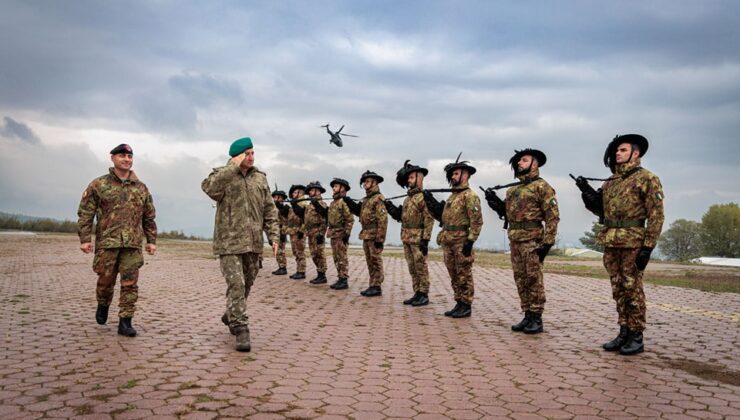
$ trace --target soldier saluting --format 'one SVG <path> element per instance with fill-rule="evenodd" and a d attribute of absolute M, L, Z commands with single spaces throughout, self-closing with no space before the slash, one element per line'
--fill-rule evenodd
<path fill-rule="evenodd" d="M 437 201 L 429 191 L 424 191 L 424 197 L 427 207 L 434 218 L 442 223 L 442 230 L 438 235 L 437 241 L 442 247 L 445 264 L 449 273 L 456 303 L 454 308 L 445 312 L 445 316 L 456 318 L 470 317 L 472 310 L 472 303 L 474 295 L 474 282 L 472 272 L 472 267 L 475 257 L 473 246 L 481 231 L 483 223 L 479 198 L 468 186 L 469 179 L 477 170 L 466 161 L 459 161 L 460 154 L 456 161 L 446 165 L 444 169 L 448 183 L 452 186 L 453 190 L 446 203 Z"/>
<path fill-rule="evenodd" d="M 389 200 L 385 200 L 385 205 L 389 215 L 397 221 L 402 223 L 400 236 L 404 249 L 404 254 L 412 280 L 414 295 L 410 298 L 403 301 L 405 305 L 420 306 L 429 305 L 429 277 L 427 261 L 428 247 L 434 223 L 434 219 L 427 208 L 424 199 L 423 179 L 429 173 L 426 168 L 411 164 L 408 159 L 402 168 L 397 171 L 396 182 L 403 188 L 408 188 L 407 196 L 402 205 L 397 207 Z"/>
<path fill-rule="evenodd" d="M 333 194 L 333 200 L 328 209 L 328 226 L 327 237 L 329 237 L 332 249 L 333 259 L 338 275 L 338 280 L 329 287 L 336 290 L 348 289 L 348 263 L 347 248 L 352 229 L 354 222 L 354 217 L 344 199 L 350 188 L 349 182 L 340 178 L 334 178 L 330 183 Z"/>
<path fill-rule="evenodd" d="M 579 177 L 576 182 L 583 192 L 582 198 L 587 208 L 603 219 L 604 228 L 597 236 L 597 241 L 605 247 L 603 261 L 611 281 L 613 297 L 616 302 L 620 331 L 617 337 L 601 346 L 607 351 L 618 351 L 625 356 L 644 352 L 643 333 L 646 323 L 646 308 L 642 277 L 661 232 L 664 220 L 663 189 L 658 176 L 641 167 L 641 159 L 648 150 L 648 140 L 640 134 L 628 134 L 615 137 L 607 146 L 604 156 L 604 164 L 609 167 L 613 175 L 605 181 L 599 190 L 594 191 L 583 177 Z"/>
<path fill-rule="evenodd" d="M 546 301 L 542 270 L 544 260 L 555 241 L 559 219 L 559 211 L 554 189 L 543 179 L 539 175 L 539 168 L 546 164 L 546 155 L 541 151 L 529 148 L 516 152 L 509 161 L 516 178 L 520 181 L 508 185 L 505 201 L 500 199 L 495 192 L 496 187 L 487 189 L 485 193 L 489 206 L 507 221 L 513 273 L 524 317 L 519 323 L 511 326 L 512 331 L 522 331 L 528 334 L 535 334 L 543 331 L 542 315 Z"/>

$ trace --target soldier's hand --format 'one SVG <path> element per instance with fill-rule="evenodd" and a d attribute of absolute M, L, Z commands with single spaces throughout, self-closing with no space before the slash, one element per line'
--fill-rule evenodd
<path fill-rule="evenodd" d="M 470 257 L 472 253 L 474 243 L 475 242 L 470 240 L 466 240 L 463 246 L 462 250 L 462 254 L 466 257 Z"/>
<path fill-rule="evenodd" d="M 427 256 L 428 254 L 428 248 L 429 240 L 425 239 L 422 239 L 419 246 L 421 254 L 424 256 Z"/>
<path fill-rule="evenodd" d="M 384 246 L 383 242 L 377 241 L 374 242 L 374 247 L 379 250 L 383 250 Z"/>
<path fill-rule="evenodd" d="M 156 245 L 151 243 L 147 243 L 145 246 L 145 248 L 146 252 L 150 255 L 154 255 L 156 253 L 157 247 Z"/>
<path fill-rule="evenodd" d="M 303 232 L 299 232 L 297 233 L 297 237 L 299 240 L 303 240 L 304 236 Z"/>
<path fill-rule="evenodd" d="M 544 244 L 544 243 L 538 247 L 534 249 L 534 252 L 538 255 L 540 263 L 544 262 L 545 258 L 548 254 L 553 245 L 551 244 Z"/>
<path fill-rule="evenodd" d="M 80 246 L 81 251 L 87 254 L 91 253 L 93 250 L 93 244 L 90 242 L 86 242 L 88 243 L 82 243 Z"/>
<path fill-rule="evenodd" d="M 236 165 L 236 166 L 240 166 L 246 157 L 246 153 L 242 153 L 238 155 L 231 158 L 230 161 L 232 163 Z"/>
<path fill-rule="evenodd" d="M 277 257 L 278 250 L 279 248 L 279 244 L 276 242 L 274 242 L 272 243 L 273 257 Z"/>
<path fill-rule="evenodd" d="M 640 271 L 644 271 L 650 259 L 653 248 L 642 246 L 638 252 L 635 262 L 636 266 Z"/>
<path fill-rule="evenodd" d="M 283 244 L 287 242 L 287 235 L 285 234 L 280 234 L 279 239 L 280 239 L 280 243 L 284 243 Z"/>
<path fill-rule="evenodd" d="M 485 190 L 484 191 L 486 201 L 493 201 L 498 198 L 498 197 L 494 189 L 493 188 L 489 188 Z"/>
<path fill-rule="evenodd" d="M 321 235 L 317 235 L 316 239 L 316 243 L 320 245 L 323 245 L 324 243 L 324 236 L 320 234 Z"/>

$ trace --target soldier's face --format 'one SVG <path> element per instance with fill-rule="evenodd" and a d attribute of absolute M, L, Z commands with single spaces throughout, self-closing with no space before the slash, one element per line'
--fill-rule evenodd
<path fill-rule="evenodd" d="M 240 166 L 245 169 L 247 169 L 251 168 L 254 164 L 254 150 L 253 148 L 245 151 L 245 157 Z"/>
<path fill-rule="evenodd" d="M 300 189 L 297 189 L 293 191 L 292 196 L 294 199 L 302 197 L 305 194 L 304 190 Z"/>
<path fill-rule="evenodd" d="M 518 164 L 518 170 L 519 172 L 524 171 L 528 169 L 532 169 L 533 167 L 533 162 L 537 162 L 529 155 L 524 155 L 519 159 Z"/>
<path fill-rule="evenodd" d="M 371 188 L 375 185 L 376 182 L 374 178 L 366 178 L 362 185 L 365 190 L 367 190 Z"/>
<path fill-rule="evenodd" d="M 309 188 L 308 195 L 311 197 L 319 197 L 321 194 L 320 190 L 317 188 L 311 188 L 310 190 Z"/>
<path fill-rule="evenodd" d="M 272 197 L 274 201 L 274 202 L 278 203 L 282 203 L 284 200 L 284 198 L 280 195 L 276 195 Z"/>
<path fill-rule="evenodd" d="M 469 176 L 468 172 L 462 169 L 459 169 L 459 168 L 454 170 L 451 176 L 451 178 L 453 185 L 459 185 L 468 180 Z"/>
<path fill-rule="evenodd" d="M 409 188 L 420 187 L 422 187 L 421 186 L 423 182 L 423 176 L 424 175 L 419 172 L 413 172 L 408 176 L 407 185 Z"/>
<path fill-rule="evenodd" d="M 639 157 L 639 150 L 633 150 L 631 143 L 623 143 L 618 146 L 616 153 L 616 162 L 619 164 L 628 162 L 631 158 L 635 158 Z"/>
<path fill-rule="evenodd" d="M 332 188 L 334 194 L 339 194 L 344 193 L 344 189 L 345 189 L 343 185 L 336 183 L 335 183 Z"/>
<path fill-rule="evenodd" d="M 115 169 L 126 171 L 130 170 L 133 164 L 133 155 L 129 153 L 118 153 L 120 154 L 111 155 L 111 160 L 113 164 Z"/>

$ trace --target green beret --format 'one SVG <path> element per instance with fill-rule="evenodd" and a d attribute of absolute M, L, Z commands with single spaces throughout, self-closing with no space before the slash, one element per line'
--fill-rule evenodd
<path fill-rule="evenodd" d="M 233 142 L 230 147 L 229 152 L 230 157 L 234 157 L 242 153 L 246 150 L 253 148 L 252 141 L 250 137 L 244 137 Z"/>

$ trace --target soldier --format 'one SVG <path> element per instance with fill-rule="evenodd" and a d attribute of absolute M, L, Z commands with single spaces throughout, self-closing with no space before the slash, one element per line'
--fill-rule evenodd
<path fill-rule="evenodd" d="M 434 218 L 442 223 L 442 231 L 438 234 L 437 241 L 442 246 L 444 261 L 451 279 L 451 283 L 457 303 L 453 309 L 446 311 L 443 315 L 455 318 L 470 317 L 472 312 L 472 303 L 474 295 L 474 282 L 472 274 L 472 267 L 475 257 L 473 246 L 479 235 L 483 224 L 479 197 L 468 187 L 469 177 L 476 173 L 476 169 L 465 161 L 459 161 L 459 155 L 455 162 L 446 165 L 444 169 L 448 183 L 453 187 L 453 191 L 446 202 L 438 202 L 429 191 L 424 191 L 424 197 L 427 207 Z"/>
<path fill-rule="evenodd" d="M 308 201 L 297 201 L 304 198 L 305 194 L 305 186 L 298 184 L 293 184 L 289 190 L 289 195 L 291 199 L 291 206 L 288 211 L 286 232 L 290 238 L 291 249 L 296 262 L 296 272 L 288 277 L 292 279 L 297 280 L 305 279 L 306 262 L 305 251 L 306 242 L 303 230 L 305 208 L 308 204 Z"/>
<path fill-rule="evenodd" d="M 429 276 L 427 262 L 428 246 L 434 224 L 434 220 L 425 205 L 423 191 L 423 179 L 428 173 L 428 169 L 415 165 L 410 164 L 408 159 L 397 173 L 396 182 L 403 188 L 408 188 L 407 196 L 401 206 L 397 207 L 389 200 L 385 200 L 385 205 L 389 215 L 397 221 L 402 223 L 401 238 L 404 249 L 404 253 L 412 280 L 414 295 L 410 298 L 403 301 L 405 305 L 420 306 L 429 305 Z"/>
<path fill-rule="evenodd" d="M 539 175 L 539 168 L 546 164 L 546 155 L 537 149 L 524 149 L 515 153 L 509 162 L 519 182 L 509 184 L 505 200 L 501 200 L 492 188 L 486 189 L 486 199 L 489 206 L 507 221 L 513 273 L 524 317 L 519 323 L 511 326 L 512 331 L 522 331 L 528 334 L 536 334 L 543 331 L 542 314 L 546 300 L 542 270 L 544 260 L 555 241 L 559 216 L 559 212 L 554 189 L 543 179 Z"/>
<path fill-rule="evenodd" d="M 285 250 L 287 239 L 287 235 L 288 217 L 290 208 L 283 202 L 287 199 L 287 195 L 283 190 L 278 190 L 276 185 L 275 189 L 272 193 L 272 198 L 278 211 L 279 229 L 279 241 L 277 255 L 276 257 L 278 265 L 278 269 L 272 272 L 273 275 L 287 275 L 287 260 Z"/>
<path fill-rule="evenodd" d="M 379 184 L 385 179 L 377 173 L 367 170 L 360 178 L 360 183 L 366 191 L 366 195 L 360 204 L 348 197 L 344 198 L 353 214 L 359 216 L 362 229 L 358 237 L 363 241 L 363 246 L 369 273 L 369 287 L 360 294 L 366 297 L 382 296 L 381 286 L 384 280 L 382 255 L 387 229 L 387 214 L 384 203 L 384 198 L 379 189 Z"/>
<path fill-rule="evenodd" d="M 664 220 L 663 191 L 659 178 L 648 170 L 641 167 L 641 160 L 648 148 L 648 139 L 638 134 L 628 134 L 615 137 L 607 146 L 604 157 L 604 164 L 609 167 L 613 175 L 604 182 L 599 190 L 581 195 L 587 208 L 604 219 L 604 227 L 597 237 L 597 242 L 605 246 L 603 261 L 611 280 L 613 298 L 616 302 L 620 331 L 617 337 L 601 346 L 607 351 L 618 351 L 625 356 L 644 352 L 643 334 L 646 324 L 646 308 L 642 277 L 661 232 Z M 579 177 L 577 183 L 587 186 L 587 181 Z"/>
<path fill-rule="evenodd" d="M 139 268 L 143 265 L 142 242 L 146 239 L 145 249 L 152 256 L 156 251 L 157 228 L 155 221 L 155 209 L 152 198 L 145 184 L 140 181 L 132 169 L 133 161 L 133 150 L 128 144 L 121 144 L 110 151 L 113 167 L 109 169 L 109 173 L 93 180 L 83 193 L 78 210 L 78 230 L 82 251 L 87 254 L 95 251 L 93 262 L 93 270 L 98 276 L 96 294 L 98 304 L 95 317 L 98 324 L 102 325 L 107 322 L 109 307 L 112 302 L 116 278 L 120 272 L 120 289 L 118 334 L 130 337 L 136 336 L 136 331 L 131 324 L 138 298 L 138 283 Z M 91 239 L 94 219 L 96 219 L 94 248 Z"/>
<path fill-rule="evenodd" d="M 227 305 L 222 320 L 229 328 L 230 332 L 236 336 L 236 351 L 250 351 L 251 347 L 247 312 L 247 299 L 257 274 L 259 258 L 263 250 L 263 231 L 267 232 L 269 239 L 272 243 L 273 255 L 277 255 L 279 236 L 278 213 L 271 196 L 265 173 L 261 172 L 254 165 L 254 150 L 251 138 L 245 137 L 233 142 L 228 153 L 232 157 L 225 166 L 215 168 L 201 184 L 202 190 L 211 198 L 217 202 L 213 241 L 214 254 L 220 258 L 220 267 L 227 284 Z"/>
<path fill-rule="evenodd" d="M 311 205 L 305 206 L 305 212 L 303 229 L 308 238 L 308 242 L 312 260 L 317 270 L 317 277 L 310 281 L 311 284 L 325 284 L 327 281 L 325 274 L 327 267 L 324 249 L 324 240 L 327 228 L 327 223 L 326 216 L 319 209 L 326 209 L 327 205 L 323 200 L 321 195 L 326 191 L 321 185 L 319 181 L 315 181 L 307 184 L 307 190 L 309 195 Z"/>
<path fill-rule="evenodd" d="M 354 222 L 354 217 L 350 211 L 348 206 L 343 199 L 350 188 L 348 181 L 340 178 L 335 178 L 330 182 L 333 192 L 333 200 L 328 209 L 328 226 L 327 237 L 330 238 L 334 263 L 338 274 L 338 280 L 330 286 L 332 289 L 341 290 L 348 288 L 348 265 L 347 248 L 352 229 Z"/>

